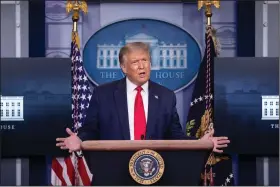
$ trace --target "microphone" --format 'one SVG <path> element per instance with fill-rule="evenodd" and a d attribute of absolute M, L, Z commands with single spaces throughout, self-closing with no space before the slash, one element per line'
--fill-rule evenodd
<path fill-rule="evenodd" d="M 141 138 L 142 141 L 143 139 L 144 141 L 145 137 L 142 133 Z"/>

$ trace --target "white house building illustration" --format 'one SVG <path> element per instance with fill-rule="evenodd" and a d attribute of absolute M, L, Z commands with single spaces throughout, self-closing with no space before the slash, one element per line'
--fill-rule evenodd
<path fill-rule="evenodd" d="M 275 95 L 276 96 L 270 95 L 264 95 L 266 96 L 262 96 L 262 120 L 278 120 L 279 118 L 279 96 Z"/>
<path fill-rule="evenodd" d="M 144 42 L 150 45 L 150 51 L 152 60 L 151 65 L 152 70 L 167 69 L 187 69 L 187 44 L 168 44 L 161 42 L 156 38 L 143 33 L 139 33 L 130 37 L 125 37 L 124 42 L 120 42 L 116 45 L 110 44 L 97 44 L 97 69 L 118 69 L 120 68 L 118 59 L 119 51 L 125 44 L 133 42 Z"/>
<path fill-rule="evenodd" d="M 0 112 L 1 117 L 1 121 L 23 121 L 23 96 L 1 96 L 1 108 Z"/>

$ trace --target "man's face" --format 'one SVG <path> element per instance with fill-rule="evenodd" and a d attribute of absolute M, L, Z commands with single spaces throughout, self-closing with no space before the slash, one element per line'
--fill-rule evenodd
<path fill-rule="evenodd" d="M 150 78 L 150 70 L 151 72 L 150 65 L 150 58 L 149 53 L 148 53 L 143 50 L 134 50 L 126 55 L 125 58 L 124 62 L 121 65 L 121 67 L 123 71 L 129 79 L 130 81 L 139 86 L 140 86 L 147 82 Z"/>

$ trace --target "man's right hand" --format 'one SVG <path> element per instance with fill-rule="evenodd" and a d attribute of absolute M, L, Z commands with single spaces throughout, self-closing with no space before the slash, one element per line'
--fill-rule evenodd
<path fill-rule="evenodd" d="M 69 137 L 65 138 L 58 138 L 55 140 L 59 143 L 56 144 L 56 146 L 61 148 L 61 149 L 65 150 L 69 149 L 70 154 L 71 153 L 76 151 L 80 151 L 81 149 L 81 144 L 82 142 L 78 136 L 68 128 L 67 127 L 66 131 L 69 135 Z"/>

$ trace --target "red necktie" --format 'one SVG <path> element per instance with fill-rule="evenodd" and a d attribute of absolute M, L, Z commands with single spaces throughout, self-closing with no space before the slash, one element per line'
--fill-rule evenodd
<path fill-rule="evenodd" d="M 145 138 L 146 132 L 146 122 L 144 106 L 141 94 L 142 88 L 143 87 L 139 86 L 135 89 L 137 90 L 137 94 L 135 99 L 134 112 L 134 139 L 137 140 L 141 140 Z"/>

